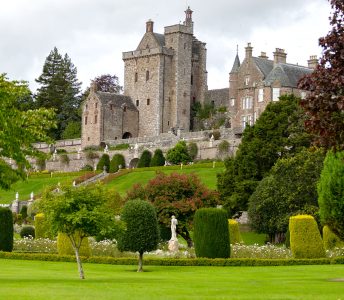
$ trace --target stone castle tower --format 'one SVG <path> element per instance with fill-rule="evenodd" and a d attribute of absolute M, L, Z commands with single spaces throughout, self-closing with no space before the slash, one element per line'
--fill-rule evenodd
<path fill-rule="evenodd" d="M 193 34 L 192 10 L 188 8 L 185 12 L 185 21 L 180 24 L 165 27 L 164 34 L 154 33 L 154 22 L 150 20 L 146 23 L 146 32 L 136 50 L 122 53 L 125 66 L 124 83 L 124 95 L 130 97 L 139 112 L 138 122 L 138 136 L 155 136 L 173 130 L 181 129 L 186 131 L 190 131 L 190 113 L 192 104 L 197 101 L 203 103 L 205 94 L 207 90 L 206 51 L 205 44 L 197 40 Z"/>

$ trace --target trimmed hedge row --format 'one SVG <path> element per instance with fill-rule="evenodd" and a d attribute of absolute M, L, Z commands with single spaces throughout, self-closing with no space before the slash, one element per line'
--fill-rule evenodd
<path fill-rule="evenodd" d="M 169 258 L 157 259 L 150 258 L 144 259 L 144 265 L 169 266 L 281 266 L 304 265 L 319 265 L 340 264 L 344 264 L 344 257 L 340 257 L 338 258 L 306 259 L 252 259 L 248 258 L 246 259 L 209 259 L 205 258 L 185 259 L 173 259 Z M 65 256 L 53 254 L 24 253 L 8 252 L 0 252 L 0 259 L 13 259 L 24 260 L 47 261 L 75 262 L 75 256 Z M 137 265 L 137 258 L 123 258 L 101 257 L 81 257 L 83 263 L 109 264 L 118 265 Z"/>

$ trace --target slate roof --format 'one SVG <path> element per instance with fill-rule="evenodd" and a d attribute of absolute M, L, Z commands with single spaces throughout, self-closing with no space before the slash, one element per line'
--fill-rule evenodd
<path fill-rule="evenodd" d="M 116 107 L 121 107 L 125 104 L 128 109 L 133 110 L 137 110 L 136 106 L 133 103 L 130 97 L 113 93 L 103 92 L 97 91 L 96 94 L 100 100 L 103 105 L 104 106 L 112 104 Z"/>
<path fill-rule="evenodd" d="M 240 60 L 238 54 L 237 54 L 235 58 L 231 72 L 232 73 L 237 72 L 239 70 L 240 66 Z"/>
<path fill-rule="evenodd" d="M 264 78 L 266 78 L 272 70 L 274 65 L 274 62 L 271 60 L 266 59 L 257 57 L 253 57 L 253 59 L 257 66 L 264 76 Z"/>
<path fill-rule="evenodd" d="M 160 46 L 163 46 L 161 47 L 165 46 L 165 38 L 164 34 L 154 33 L 153 33 Z"/>

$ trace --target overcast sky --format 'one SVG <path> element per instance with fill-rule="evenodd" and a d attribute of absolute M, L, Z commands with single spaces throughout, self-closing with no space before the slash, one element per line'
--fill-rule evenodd
<path fill-rule="evenodd" d="M 173 25 L 183 21 L 185 17 L 184 12 L 188 4 L 193 11 L 194 33 L 197 38 L 207 44 L 207 55 L 208 85 L 210 89 L 228 87 L 228 74 L 232 66 L 238 43 L 240 60 L 244 55 L 244 48 L 248 41 L 252 43 L 254 56 L 259 56 L 262 50 L 272 59 L 275 48 L 284 48 L 288 54 L 287 62 L 305 65 L 310 55 L 321 55 L 321 50 L 318 46 L 318 38 L 327 34 L 329 27 L 330 6 L 327 0 L 183 0 L 18 0 L 0 0 L 0 73 L 6 73 L 10 79 L 28 80 L 33 91 L 38 87 L 34 80 L 41 74 L 44 62 L 50 51 L 56 46 L 61 54 L 67 53 L 78 70 L 78 77 L 85 89 L 92 79 L 102 74 L 117 74 L 123 86 L 123 69 L 122 52 L 135 50 L 145 31 L 145 22 L 149 19 L 154 20 L 154 32 L 163 33 L 164 26 Z"/>

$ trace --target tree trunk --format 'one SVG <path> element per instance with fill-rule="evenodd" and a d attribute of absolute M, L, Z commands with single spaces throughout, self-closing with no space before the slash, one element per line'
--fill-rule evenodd
<path fill-rule="evenodd" d="M 187 229 L 186 228 L 182 228 L 184 229 L 178 233 L 184 238 L 187 243 L 188 248 L 192 248 L 193 246 L 193 242 Z"/>
<path fill-rule="evenodd" d="M 139 261 L 138 268 L 137 272 L 143 272 L 143 267 L 142 269 L 143 263 L 143 252 L 139 252 Z"/>
<path fill-rule="evenodd" d="M 78 268 L 80 279 L 85 279 L 84 274 L 84 273 L 81 260 L 80 259 L 79 253 L 79 249 L 75 247 L 74 249 L 75 251 L 76 259 L 78 267 Z"/>

